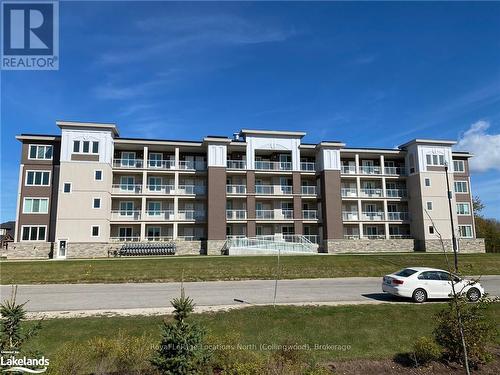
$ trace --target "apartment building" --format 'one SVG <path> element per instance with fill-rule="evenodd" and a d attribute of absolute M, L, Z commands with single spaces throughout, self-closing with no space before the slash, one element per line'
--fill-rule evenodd
<path fill-rule="evenodd" d="M 269 237 L 284 241 L 297 236 L 317 244 L 319 252 L 440 251 L 442 237 L 447 248 L 451 247 L 451 228 L 446 183 L 445 165 L 449 166 L 449 185 L 453 193 L 452 215 L 460 252 L 484 252 L 484 242 L 475 236 L 468 164 L 471 153 L 452 151 L 453 141 L 415 139 L 395 149 L 350 148 L 340 141 L 326 141 L 315 144 L 301 142 L 307 133 L 292 131 L 241 130 L 232 137 L 209 136 L 199 141 L 122 138 L 115 124 L 57 121 L 61 135 L 22 134 L 16 137 L 22 143 L 18 194 L 17 227 L 14 241 L 6 256 L 13 258 L 60 258 L 103 257 L 126 242 L 176 242 L 178 254 L 220 254 L 228 237 Z"/>

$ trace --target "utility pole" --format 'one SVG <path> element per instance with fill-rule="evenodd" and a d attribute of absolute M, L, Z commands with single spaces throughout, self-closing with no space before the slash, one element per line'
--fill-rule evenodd
<path fill-rule="evenodd" d="M 449 163 L 445 162 L 445 170 L 446 180 L 448 199 L 451 226 L 452 236 L 452 244 L 454 255 L 454 263 L 455 273 L 458 273 L 458 261 L 457 248 L 457 244 L 453 219 L 452 200 L 452 193 L 450 189 L 449 183 L 448 170 L 448 164 Z"/>

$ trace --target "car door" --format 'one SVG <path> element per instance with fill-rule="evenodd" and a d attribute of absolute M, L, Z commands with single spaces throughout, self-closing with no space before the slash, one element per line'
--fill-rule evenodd
<path fill-rule="evenodd" d="M 441 276 L 439 271 L 426 271 L 421 274 L 418 278 L 421 282 L 422 285 L 427 292 L 429 298 L 446 298 L 448 295 L 448 291 L 449 285 L 447 280 L 442 280 Z"/>

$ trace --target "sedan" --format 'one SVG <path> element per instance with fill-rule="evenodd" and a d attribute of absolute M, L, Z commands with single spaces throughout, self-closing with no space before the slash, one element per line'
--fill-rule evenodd
<path fill-rule="evenodd" d="M 450 298 L 453 296 L 452 287 L 453 282 L 457 294 L 465 294 L 468 300 L 472 302 L 479 300 L 485 291 L 479 283 L 464 279 L 443 270 L 430 268 L 418 267 L 409 267 L 383 277 L 382 290 L 387 293 L 401 297 L 412 298 L 415 302 L 420 303 L 424 302 L 428 299 Z"/>

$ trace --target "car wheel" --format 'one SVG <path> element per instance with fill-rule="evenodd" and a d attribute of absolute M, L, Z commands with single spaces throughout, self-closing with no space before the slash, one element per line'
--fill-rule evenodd
<path fill-rule="evenodd" d="M 426 301 L 427 299 L 427 294 L 425 290 L 419 288 L 414 291 L 412 297 L 414 302 L 418 303 L 422 303 Z"/>
<path fill-rule="evenodd" d="M 476 288 L 470 288 L 467 292 L 466 294 L 467 298 L 470 302 L 475 302 L 479 300 L 481 296 L 481 292 Z"/>

